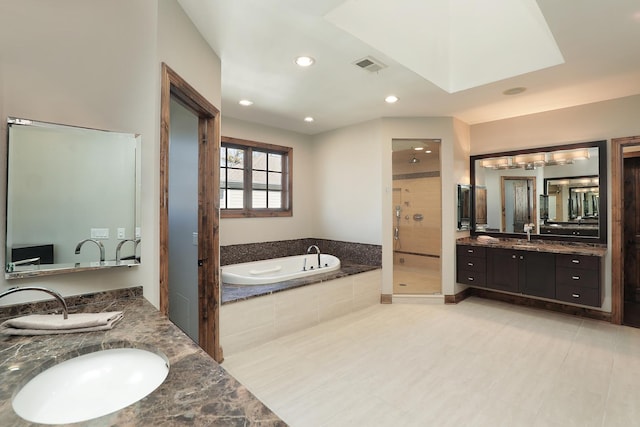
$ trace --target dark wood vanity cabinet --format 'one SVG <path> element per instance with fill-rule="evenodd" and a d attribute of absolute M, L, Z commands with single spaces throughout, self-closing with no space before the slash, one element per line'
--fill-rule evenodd
<path fill-rule="evenodd" d="M 600 306 L 602 300 L 600 267 L 601 263 L 599 257 L 576 255 L 571 255 L 559 254 L 557 257 L 556 280 L 557 285 L 556 298 L 563 301 L 593 306 Z"/>
<path fill-rule="evenodd" d="M 491 247 L 482 247 L 467 245 L 457 245 L 457 275 L 459 283 L 526 295 L 597 307 L 602 306 L 601 257 L 597 256 L 561 254 Z M 485 260 L 484 267 L 478 264 Z"/>
<path fill-rule="evenodd" d="M 457 245 L 457 281 L 460 283 L 477 286 L 485 286 L 486 282 L 486 248 L 477 246 L 465 245 Z"/>
<path fill-rule="evenodd" d="M 555 254 L 497 248 L 487 250 L 487 288 L 548 298 L 555 298 L 555 285 L 556 281 L 555 270 Z"/>
<path fill-rule="evenodd" d="M 509 249 L 497 248 L 489 248 L 487 252 L 487 287 L 493 289 L 512 292 L 519 292 L 519 251 Z"/>

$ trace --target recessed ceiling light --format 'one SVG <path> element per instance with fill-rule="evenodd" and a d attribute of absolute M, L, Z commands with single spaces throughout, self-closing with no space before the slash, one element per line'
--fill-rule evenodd
<path fill-rule="evenodd" d="M 397 97 L 394 95 L 390 95 L 385 98 L 385 102 L 390 103 L 394 103 L 398 101 L 398 97 Z"/>
<path fill-rule="evenodd" d="M 419 151 L 424 150 L 424 147 L 415 147 L 414 149 L 415 151 Z"/>
<path fill-rule="evenodd" d="M 307 56 L 300 56 L 295 59 L 295 62 L 298 66 L 303 67 L 308 67 L 314 64 L 315 63 L 315 59 L 311 57 Z"/>
<path fill-rule="evenodd" d="M 252 101 L 245 99 L 243 99 L 239 101 L 239 104 L 245 106 L 250 106 L 254 103 Z"/>
<path fill-rule="evenodd" d="M 314 121 L 314 118 L 309 116 L 308 116 L 304 118 L 304 121 L 309 123 Z"/>
<path fill-rule="evenodd" d="M 503 92 L 504 95 L 514 95 L 519 94 L 527 90 L 526 89 L 525 87 L 513 87 L 515 88 L 511 88 L 504 91 Z"/>
<path fill-rule="evenodd" d="M 429 154 L 433 152 L 431 150 L 427 150 L 426 149 L 425 153 Z"/>

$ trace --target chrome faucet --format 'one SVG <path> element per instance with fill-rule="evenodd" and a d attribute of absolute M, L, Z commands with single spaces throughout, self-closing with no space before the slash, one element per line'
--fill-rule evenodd
<path fill-rule="evenodd" d="M 524 231 L 526 232 L 527 236 L 527 241 L 530 241 L 530 238 L 531 232 L 535 226 L 534 225 L 533 223 L 527 223 L 529 224 L 524 224 Z"/>
<path fill-rule="evenodd" d="M 133 242 L 134 244 L 134 257 L 135 259 L 135 254 L 138 246 L 140 242 L 140 239 L 132 240 L 134 239 L 126 239 L 119 242 L 116 248 L 116 256 L 115 260 L 116 262 L 120 262 L 121 258 L 121 247 L 127 242 Z"/>
<path fill-rule="evenodd" d="M 314 249 L 315 249 L 317 255 L 318 263 L 318 268 L 321 268 L 321 252 L 318 246 L 314 245 L 311 245 L 307 250 L 307 254 L 309 254 L 313 248 Z"/>
<path fill-rule="evenodd" d="M 23 291 L 41 291 L 46 293 L 54 297 L 61 305 L 63 309 L 63 315 L 64 319 L 68 319 L 68 308 L 66 303 L 64 299 L 61 294 L 56 291 L 42 287 L 27 286 L 23 287 L 13 287 L 4 292 L 0 293 L 0 298 L 11 294 L 16 292 Z"/>
<path fill-rule="evenodd" d="M 93 242 L 99 247 L 100 253 L 100 261 L 103 262 L 105 261 L 105 250 L 104 246 L 100 241 L 93 239 L 86 239 L 78 243 L 75 249 L 75 254 L 80 254 L 81 247 L 82 247 L 84 243 L 89 242 Z"/>

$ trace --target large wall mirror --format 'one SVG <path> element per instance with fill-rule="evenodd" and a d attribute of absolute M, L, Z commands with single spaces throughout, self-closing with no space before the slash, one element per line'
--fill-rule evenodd
<path fill-rule="evenodd" d="M 606 243 L 607 236 L 606 199 L 606 140 L 472 156 L 470 167 L 472 184 L 476 190 L 473 194 L 472 234 L 484 234 L 509 237 L 520 237 L 526 233 L 525 226 L 532 223 L 532 233 L 538 239 L 575 240 L 597 243 Z"/>
<path fill-rule="evenodd" d="M 140 225 L 140 147 L 141 139 L 139 135 L 97 130 L 14 118 L 8 118 L 8 132 L 5 277 L 9 279 L 96 269 L 137 265 L 139 261 Z"/>

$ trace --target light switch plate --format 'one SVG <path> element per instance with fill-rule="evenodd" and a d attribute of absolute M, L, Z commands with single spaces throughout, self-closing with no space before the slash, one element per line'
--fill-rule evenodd
<path fill-rule="evenodd" d="M 109 239 L 109 229 L 107 228 L 91 228 L 90 234 L 92 239 Z"/>
<path fill-rule="evenodd" d="M 125 239 L 125 228 L 117 228 L 117 238 L 120 239 Z"/>

